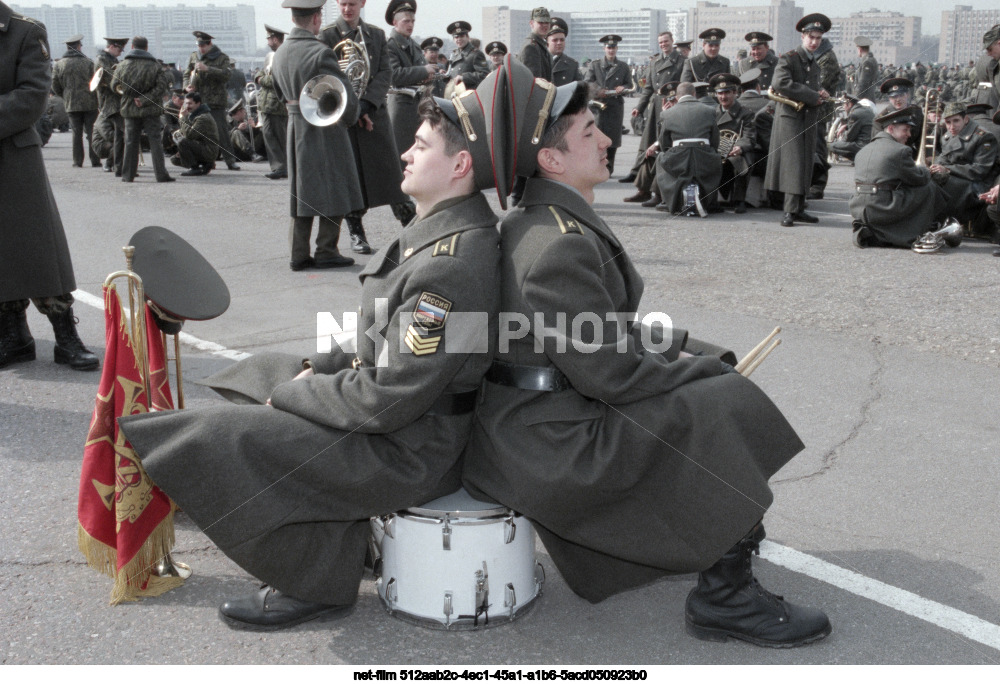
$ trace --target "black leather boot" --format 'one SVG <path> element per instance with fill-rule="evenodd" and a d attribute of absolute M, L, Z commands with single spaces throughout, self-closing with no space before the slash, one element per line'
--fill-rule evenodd
<path fill-rule="evenodd" d="M 73 316 L 72 307 L 63 313 L 59 314 L 49 314 L 48 318 L 52 324 L 56 340 L 54 351 L 54 359 L 57 364 L 67 364 L 75 370 L 93 370 L 99 366 L 99 358 L 85 347 L 78 335 L 76 328 L 77 319 Z"/>
<path fill-rule="evenodd" d="M 351 248 L 353 252 L 361 254 L 371 254 L 373 251 L 367 240 L 362 224 L 361 219 L 353 217 L 346 217 L 346 221 L 348 225 L 351 242 Z"/>
<path fill-rule="evenodd" d="M 826 615 L 818 609 L 799 607 L 764 589 L 752 575 L 751 558 L 754 553 L 759 554 L 759 545 L 765 536 L 763 526 L 759 523 L 752 531 L 724 555 L 714 566 L 699 574 L 698 586 L 687 596 L 685 615 L 686 627 L 689 634 L 703 640 L 724 641 L 731 637 L 757 645 L 781 648 L 807 644 L 827 636 L 831 631 L 831 625 Z"/>
<path fill-rule="evenodd" d="M 342 617 L 350 611 L 352 606 L 344 606 L 316 603 L 301 600 L 283 593 L 272 587 L 265 585 L 252 595 L 226 601 L 219 607 L 220 618 L 233 628 L 256 631 L 271 631 L 291 627 L 313 619 Z"/>
<path fill-rule="evenodd" d="M 27 324 L 26 311 L 15 312 L 0 312 L 0 368 L 13 363 L 30 361 L 36 359 L 35 344 Z"/>

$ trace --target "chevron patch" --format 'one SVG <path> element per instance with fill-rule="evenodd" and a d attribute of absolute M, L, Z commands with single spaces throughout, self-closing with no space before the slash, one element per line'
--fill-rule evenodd
<path fill-rule="evenodd" d="M 407 329 L 404 340 L 407 346 L 415 356 L 419 356 L 437 353 L 442 336 L 425 336 L 421 328 L 417 327 L 415 324 L 411 324 Z"/>

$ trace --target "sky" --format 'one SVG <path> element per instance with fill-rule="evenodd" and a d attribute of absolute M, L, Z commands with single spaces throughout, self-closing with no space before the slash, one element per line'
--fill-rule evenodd
<path fill-rule="evenodd" d="M 830 16 L 844 16 L 876 7 L 922 17 L 922 32 L 926 35 L 936 34 L 940 31 L 941 11 L 953 9 L 956 4 L 971 5 L 975 10 L 995 7 L 996 0 L 958 0 L 954 2 L 926 0 L 917 0 L 881 2 L 877 0 L 796 0 L 796 4 L 804 9 L 805 13 L 822 12 Z M 464 19 L 473 25 L 472 35 L 476 36 L 481 27 L 482 7 L 504 5 L 514 9 L 530 9 L 547 0 L 418 0 L 418 7 L 415 34 L 425 37 L 432 35 L 445 36 L 444 28 L 454 20 Z M 697 4 L 695 0 L 558 0 L 546 6 L 557 11 L 586 11 L 645 8 L 686 9 Z M 290 29 L 290 10 L 281 8 L 281 0 L 182 0 L 188 6 L 252 4 L 255 8 L 258 24 L 268 23 L 280 28 Z M 94 8 L 95 35 L 99 36 L 104 34 L 104 7 L 122 4 L 129 6 L 176 5 L 180 2 L 157 0 L 17 0 L 21 6 L 37 6 L 43 4 L 54 6 L 70 6 L 78 4 Z M 367 0 L 364 14 L 368 22 L 388 30 L 383 17 L 389 0 Z M 714 0 L 723 6 L 738 6 L 767 4 L 770 0 Z M 264 46 L 264 34 L 262 30 L 257 33 L 260 45 Z"/>

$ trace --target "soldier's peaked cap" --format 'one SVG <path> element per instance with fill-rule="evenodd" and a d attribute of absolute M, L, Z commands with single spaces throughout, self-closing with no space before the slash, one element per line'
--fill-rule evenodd
<path fill-rule="evenodd" d="M 912 126 L 916 125 L 917 119 L 920 113 L 919 107 L 911 106 L 900 110 L 896 110 L 883 114 L 875 119 L 876 122 L 885 126 L 892 124 L 907 124 Z"/>
<path fill-rule="evenodd" d="M 609 34 L 600 38 L 598 42 L 605 44 L 608 47 L 616 47 L 622 40 L 622 36 L 615 34 Z"/>
<path fill-rule="evenodd" d="M 966 104 L 966 110 L 969 115 L 989 112 L 994 108 L 987 102 L 970 102 Z"/>
<path fill-rule="evenodd" d="M 424 40 L 420 45 L 421 49 L 425 50 L 430 49 L 440 50 L 443 45 L 443 40 L 437 37 L 431 36 Z"/>
<path fill-rule="evenodd" d="M 505 56 L 508 52 L 507 46 L 501 41 L 494 41 L 486 45 L 484 52 L 489 55 L 498 53 Z"/>
<path fill-rule="evenodd" d="M 744 38 L 751 46 L 761 44 L 767 44 L 774 39 L 772 36 L 764 32 L 755 31 L 747 33 Z"/>
<path fill-rule="evenodd" d="M 663 84 L 658 91 L 659 95 L 669 99 L 672 99 L 676 97 L 676 89 L 679 84 L 679 81 L 672 81 Z"/>
<path fill-rule="evenodd" d="M 395 15 L 399 12 L 417 12 L 417 4 L 416 0 L 392 0 L 389 4 L 386 10 L 385 17 L 386 22 L 392 26 Z"/>
<path fill-rule="evenodd" d="M 682 48 L 690 48 L 693 43 L 693 40 L 687 40 L 683 41 L 675 42 L 675 47 Z"/>
<path fill-rule="evenodd" d="M 740 86 L 740 78 L 734 74 L 726 72 L 717 74 L 711 77 L 709 83 L 710 87 L 717 92 L 736 89 Z"/>
<path fill-rule="evenodd" d="M 228 114 L 232 115 L 239 111 L 239 110 L 244 109 L 244 102 L 242 98 L 239 98 L 228 110 Z"/>
<path fill-rule="evenodd" d="M 73 45 L 82 42 L 84 36 L 81 34 L 76 34 L 71 36 L 63 42 L 67 45 Z"/>
<path fill-rule="evenodd" d="M 829 31 L 832 25 L 831 21 L 826 15 L 819 13 L 814 13 L 804 16 L 796 25 L 796 30 L 801 33 L 815 31 L 825 33 Z"/>
<path fill-rule="evenodd" d="M 709 28 L 699 34 L 699 39 L 710 44 L 719 44 L 726 36 L 726 32 L 720 28 Z"/>
<path fill-rule="evenodd" d="M 434 96 L 435 102 L 449 119 L 462 131 L 472 157 L 476 187 L 480 190 L 496 187 L 501 205 L 506 210 L 506 198 L 510 187 L 502 182 L 509 175 L 504 164 L 507 158 L 504 151 L 498 147 L 506 143 L 508 120 L 502 109 L 504 105 L 503 88 L 506 78 L 501 69 L 495 69 L 474 89 L 469 89 L 450 100 Z"/>
<path fill-rule="evenodd" d="M 447 26 L 446 30 L 449 35 L 468 34 L 472 28 L 470 23 L 460 20 L 451 23 Z"/>
<path fill-rule="evenodd" d="M 142 279 L 145 296 L 166 314 L 173 318 L 184 320 L 206 320 L 214 318 L 225 312 L 230 303 L 230 292 L 219 274 L 212 266 L 192 245 L 168 229 L 158 226 L 146 226 L 133 235 L 129 244 L 135 247 L 133 270 Z"/>
<path fill-rule="evenodd" d="M 565 19 L 558 17 L 552 17 L 550 23 L 550 28 L 546 35 L 549 36 L 557 33 L 561 33 L 568 36 L 568 24 Z"/>
<path fill-rule="evenodd" d="M 757 66 L 742 73 L 739 78 L 742 86 L 747 86 L 757 81 L 762 76 L 762 72 Z"/>
<path fill-rule="evenodd" d="M 288 9 L 313 10 L 321 8 L 326 2 L 326 0 L 283 0 L 281 7 Z"/>
<path fill-rule="evenodd" d="M 214 37 L 206 32 L 198 30 L 199 31 L 193 31 L 193 35 L 200 41 L 212 41 Z"/>
<path fill-rule="evenodd" d="M 105 40 L 107 44 L 115 45 L 122 48 L 128 43 L 130 39 L 128 38 L 104 37 L 103 40 Z"/>
<path fill-rule="evenodd" d="M 286 31 L 276 28 L 265 23 L 264 26 L 265 30 L 268 35 L 278 35 L 282 36 L 286 35 Z"/>
<path fill-rule="evenodd" d="M 912 89 L 914 86 L 913 82 L 905 78 L 898 77 L 888 79 L 883 82 L 880 87 L 880 92 L 887 95 L 895 95 L 906 92 Z"/>
<path fill-rule="evenodd" d="M 859 47 L 870 47 L 872 43 L 871 38 L 864 36 L 857 36 L 854 40 L 855 45 Z"/>

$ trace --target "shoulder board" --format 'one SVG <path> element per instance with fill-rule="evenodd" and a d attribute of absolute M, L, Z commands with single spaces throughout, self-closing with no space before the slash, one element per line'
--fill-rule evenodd
<path fill-rule="evenodd" d="M 986 131 L 980 128 L 975 131 L 976 135 L 981 136 L 985 135 L 986 133 Z"/>
<path fill-rule="evenodd" d="M 44 25 L 38 20 L 12 11 L 11 15 L 11 19 L 16 19 L 27 22 L 44 29 Z"/>
<path fill-rule="evenodd" d="M 438 241 L 434 246 L 431 256 L 433 257 L 442 256 L 455 256 L 457 251 L 457 246 L 460 233 L 456 233 L 448 237 Z"/>
<path fill-rule="evenodd" d="M 564 234 L 575 233 L 583 235 L 583 230 L 577 221 L 569 217 L 562 217 L 555 206 L 549 205 L 548 208 L 554 217 L 563 235 Z"/>
<path fill-rule="evenodd" d="M 789 58 L 794 57 L 798 57 L 798 54 L 797 49 L 793 49 L 783 54 L 782 56 L 785 57 Z"/>

